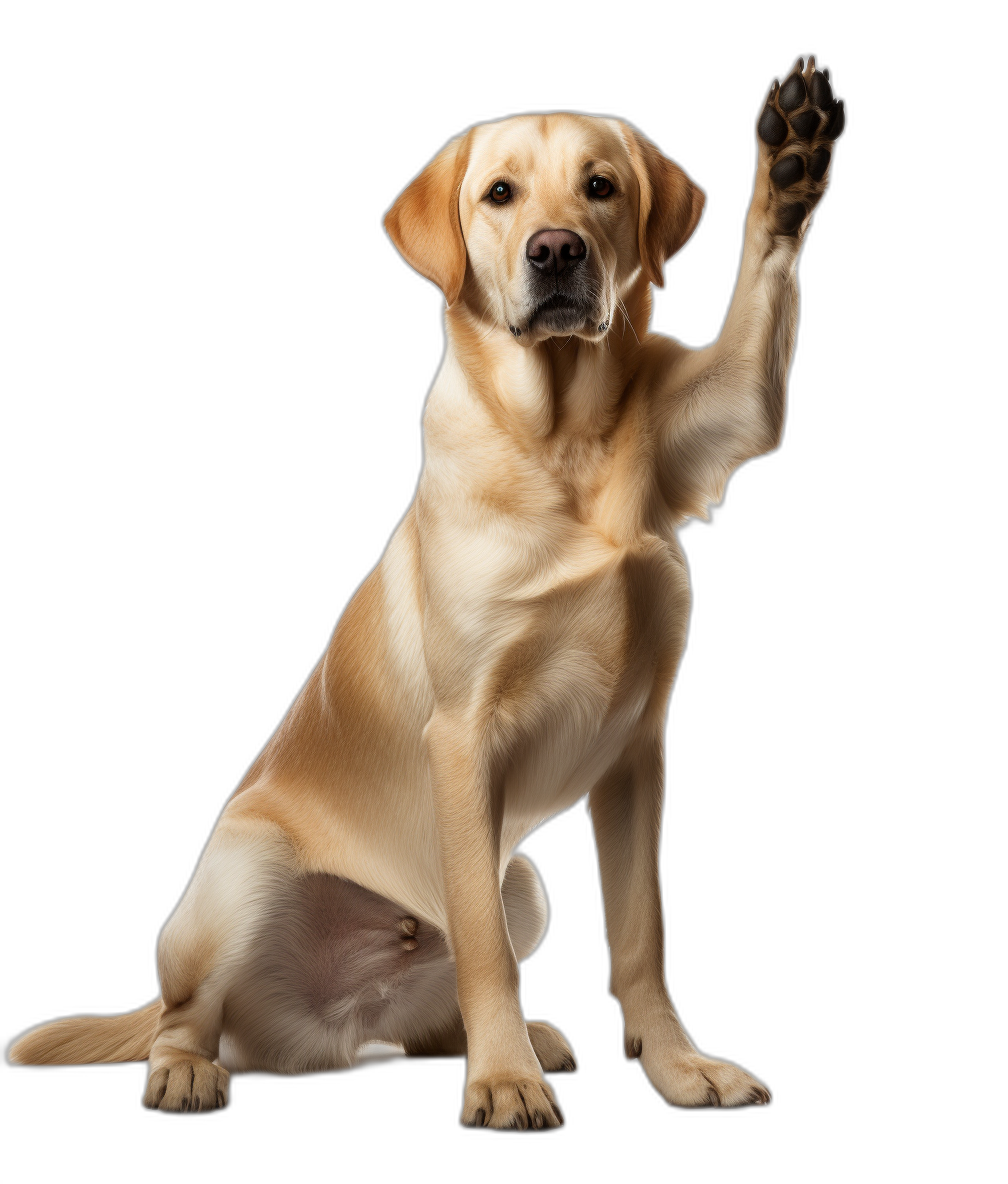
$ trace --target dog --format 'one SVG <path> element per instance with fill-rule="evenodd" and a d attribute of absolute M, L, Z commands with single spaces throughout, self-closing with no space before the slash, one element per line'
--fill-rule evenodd
<path fill-rule="evenodd" d="M 407 262 L 445 294 L 446 351 L 424 413 L 425 462 L 415 498 L 380 560 L 341 615 L 328 648 L 279 727 L 227 803 L 183 897 L 158 938 L 159 999 L 128 1016 L 66 1018 L 25 1034 L 9 1051 L 14 1063 L 150 1062 L 144 1105 L 170 1111 L 201 1111 L 226 1105 L 230 1070 L 302 1071 L 348 1066 L 366 1041 L 400 1044 L 408 1055 L 467 1055 L 462 1123 L 495 1128 L 555 1128 L 563 1118 L 543 1073 L 574 1069 L 574 1056 L 559 1030 L 523 1018 L 517 966 L 540 942 L 548 914 L 538 873 L 514 848 L 535 826 L 587 795 L 598 849 L 614 994 L 623 1009 L 626 1055 L 638 1058 L 660 1095 L 676 1106 L 765 1104 L 768 1089 L 742 1068 L 701 1055 L 683 1031 L 665 984 L 658 858 L 667 702 L 687 633 L 690 585 L 675 529 L 719 500 L 734 468 L 779 444 L 798 307 L 796 262 L 846 117 L 825 72 L 800 59 L 782 85 L 774 82 L 757 123 L 758 163 L 738 282 L 718 341 L 697 351 L 649 332 L 651 285 L 663 286 L 663 265 L 693 234 L 704 206 L 704 193 L 649 140 L 621 120 L 570 114 L 526 115 L 474 127 L 449 143 L 400 195 L 384 219 L 389 237 Z"/>

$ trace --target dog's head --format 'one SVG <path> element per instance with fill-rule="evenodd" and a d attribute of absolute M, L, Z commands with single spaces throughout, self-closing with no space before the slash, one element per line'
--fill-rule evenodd
<path fill-rule="evenodd" d="M 618 301 L 641 274 L 661 287 L 663 263 L 691 236 L 703 209 L 704 195 L 679 168 L 633 128 L 617 120 L 570 114 L 521 116 L 478 126 L 448 144 L 399 197 L 384 219 L 388 234 L 409 264 L 440 287 L 449 306 L 462 299 L 482 318 L 508 330 L 524 343 L 569 333 L 597 341 L 608 331 Z"/>

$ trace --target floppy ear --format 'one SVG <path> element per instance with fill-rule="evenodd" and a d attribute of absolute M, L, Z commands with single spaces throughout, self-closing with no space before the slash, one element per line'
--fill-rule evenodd
<path fill-rule="evenodd" d="M 659 287 L 664 286 L 663 265 L 691 236 L 700 218 L 705 200 L 704 192 L 692 182 L 681 168 L 662 154 L 657 147 L 629 125 L 623 125 L 640 189 L 640 204 L 638 234 L 639 251 L 642 268 L 649 281 Z"/>
<path fill-rule="evenodd" d="M 450 142 L 401 194 L 385 216 L 384 225 L 393 243 L 407 262 L 417 271 L 440 287 L 449 306 L 457 299 L 465 274 L 467 256 L 459 216 L 459 194 L 469 155 L 469 134 Z"/>

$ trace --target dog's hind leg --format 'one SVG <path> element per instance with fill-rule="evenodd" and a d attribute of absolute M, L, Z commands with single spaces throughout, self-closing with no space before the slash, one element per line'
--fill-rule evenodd
<path fill-rule="evenodd" d="M 149 1058 L 149 1072 L 144 1102 L 147 1107 L 178 1111 L 215 1109 L 227 1104 L 228 1071 L 217 1063 L 226 995 L 258 929 L 260 920 L 275 898 L 278 890 L 294 873 L 292 848 L 278 828 L 231 819 L 224 813 L 179 904 L 163 930 L 158 945 L 158 964 L 164 1006 Z"/>
<path fill-rule="evenodd" d="M 506 869 L 501 892 L 509 934 L 517 961 L 527 958 L 538 945 L 545 931 L 548 917 L 546 898 L 539 876 L 530 862 L 521 855 L 512 857 Z M 416 1029 L 399 1038 L 409 1056 L 451 1056 L 467 1054 L 466 1033 L 456 996 L 446 1021 L 437 1027 L 430 1024 L 428 1016 L 417 1017 Z M 542 1068 L 546 1072 L 572 1070 L 576 1067 L 573 1052 L 560 1032 L 547 1023 L 530 1020 L 527 1025 L 530 1043 Z"/>

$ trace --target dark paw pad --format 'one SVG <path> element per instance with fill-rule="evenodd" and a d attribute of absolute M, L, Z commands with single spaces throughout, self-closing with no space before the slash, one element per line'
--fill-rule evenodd
<path fill-rule="evenodd" d="M 788 134 L 788 127 L 786 122 L 776 110 L 769 105 L 764 108 L 757 127 L 759 137 L 767 144 L 775 147 L 781 145 Z"/>
<path fill-rule="evenodd" d="M 827 75 L 818 70 L 813 73 L 811 84 L 811 97 L 814 104 L 822 110 L 829 110 L 833 101 L 833 93 Z"/>
<path fill-rule="evenodd" d="M 778 229 L 780 233 L 787 235 L 793 234 L 805 219 L 807 212 L 806 208 L 802 203 L 798 202 L 783 206 L 778 213 Z"/>
<path fill-rule="evenodd" d="M 779 188 L 784 189 L 796 183 L 805 175 L 805 165 L 800 155 L 790 155 L 781 158 L 770 170 L 770 180 Z"/>
<path fill-rule="evenodd" d="M 808 165 L 808 172 L 810 177 L 815 181 L 821 181 L 826 172 L 830 163 L 831 155 L 830 150 L 824 147 L 820 147 L 811 155 Z M 773 170 L 771 170 L 771 178 L 773 175 Z"/>
<path fill-rule="evenodd" d="M 809 109 L 793 117 L 790 121 L 790 125 L 797 136 L 804 140 L 811 140 L 820 126 L 820 115 L 813 109 Z"/>
<path fill-rule="evenodd" d="M 844 129 L 845 123 L 845 113 L 843 100 L 838 100 L 833 106 L 830 112 L 824 134 L 827 139 L 834 140 L 839 137 Z"/>
<path fill-rule="evenodd" d="M 789 76 L 781 88 L 778 99 L 779 105 L 784 112 L 790 112 L 798 108 L 805 102 L 807 95 L 805 83 L 800 72 L 796 72 Z"/>

